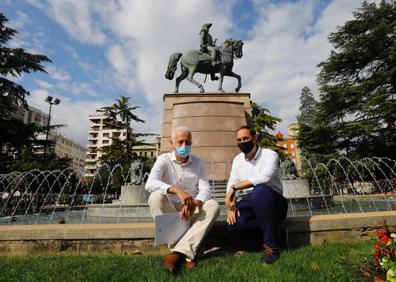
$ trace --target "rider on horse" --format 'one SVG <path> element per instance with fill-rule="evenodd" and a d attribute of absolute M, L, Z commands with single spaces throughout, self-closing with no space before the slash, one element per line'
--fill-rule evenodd
<path fill-rule="evenodd" d="M 212 38 L 213 37 L 209 34 L 209 30 L 212 25 L 211 23 L 207 23 L 202 26 L 202 28 L 200 32 L 200 51 L 204 53 L 208 53 L 211 57 L 212 65 L 214 66 L 218 63 L 217 59 L 218 49 L 219 48 L 215 46 L 216 39 L 214 42 Z"/>

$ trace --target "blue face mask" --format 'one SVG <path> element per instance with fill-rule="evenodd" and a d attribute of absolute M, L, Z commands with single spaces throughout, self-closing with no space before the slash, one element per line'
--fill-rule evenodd
<path fill-rule="evenodd" d="M 191 152 L 191 146 L 177 146 L 176 149 L 176 153 L 179 157 L 184 158 L 188 156 Z"/>

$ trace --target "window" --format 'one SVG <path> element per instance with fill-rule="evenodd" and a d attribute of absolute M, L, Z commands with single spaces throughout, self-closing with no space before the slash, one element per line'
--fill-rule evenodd
<path fill-rule="evenodd" d="M 151 152 L 151 156 L 153 159 L 154 155 L 154 152 Z"/>
<path fill-rule="evenodd" d="M 144 152 L 144 156 L 147 157 L 147 152 Z"/>

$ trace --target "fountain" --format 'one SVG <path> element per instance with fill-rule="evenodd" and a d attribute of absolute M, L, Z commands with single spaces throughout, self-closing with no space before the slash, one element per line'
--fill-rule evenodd
<path fill-rule="evenodd" d="M 139 159 L 132 161 L 128 174 L 130 182 L 121 186 L 121 193 L 118 200 L 112 200 L 111 204 L 92 205 L 88 207 L 87 216 L 103 218 L 101 217 L 126 218 L 140 218 L 140 221 L 146 221 L 151 219 L 150 213 L 147 207 L 147 202 L 149 194 L 144 188 L 144 184 L 148 177 L 149 172 L 145 170 L 144 162 Z"/>
<path fill-rule="evenodd" d="M 148 174 L 141 162 L 135 161 L 128 170 L 118 165 L 111 168 L 104 166 L 98 169 L 92 181 L 87 181 L 81 172 L 68 168 L 63 170 L 47 171 L 34 170 L 26 172 L 13 172 L 8 174 L 0 175 L 0 224 L 15 224 L 102 223 L 146 222 L 152 220 L 147 203 L 148 194 L 144 189 L 144 181 Z M 308 176 L 304 179 L 298 176 L 292 166 L 287 163 L 281 166 L 283 173 L 284 194 L 289 203 L 289 216 L 310 216 L 315 215 L 390 210 L 396 206 L 396 193 L 395 189 L 396 179 L 396 161 L 386 158 L 366 158 L 354 161 L 342 157 L 338 159 L 332 159 L 326 164 L 321 163 L 315 164 L 307 160 L 303 160 Z M 225 182 L 210 181 L 216 200 L 223 204 L 225 193 Z M 224 206 L 222 212 L 223 218 L 225 213 Z M 211 171 L 209 175 L 215 172 Z"/>

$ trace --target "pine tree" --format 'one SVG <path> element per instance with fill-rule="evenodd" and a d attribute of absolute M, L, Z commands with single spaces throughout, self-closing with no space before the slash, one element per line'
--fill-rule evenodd
<path fill-rule="evenodd" d="M 305 86 L 302 90 L 300 96 L 300 104 L 299 111 L 301 113 L 297 116 L 297 120 L 300 126 L 302 125 L 306 125 L 308 126 L 313 124 L 315 116 L 317 109 L 317 103 L 309 87 Z"/>
<path fill-rule="evenodd" d="M 284 151 L 277 146 L 277 137 L 273 134 L 271 134 L 269 130 L 274 131 L 277 123 L 281 121 L 281 119 L 277 117 L 272 116 L 269 110 L 259 105 L 254 101 L 250 101 L 251 106 L 252 110 L 252 119 L 253 127 L 256 132 L 259 136 L 258 144 L 263 147 L 271 149 L 276 151 L 282 156 L 284 155 Z"/>
<path fill-rule="evenodd" d="M 17 31 L 7 26 L 8 19 L 0 12 L 0 133 L 0 172 L 5 172 L 10 160 L 10 156 L 2 152 L 4 146 L 11 148 L 16 152 L 20 152 L 25 146 L 30 144 L 36 133 L 39 129 L 34 125 L 27 125 L 13 116 L 16 111 L 18 106 L 28 107 L 25 97 L 30 94 L 24 87 L 10 80 L 11 77 L 18 78 L 22 73 L 41 72 L 46 72 L 42 63 L 51 62 L 46 56 L 37 54 L 31 54 L 20 48 L 11 48 L 7 47 L 7 43 L 17 34 Z"/>
<path fill-rule="evenodd" d="M 333 153 L 344 154 L 352 158 L 358 158 L 368 156 L 384 156 L 396 158 L 396 2 L 392 0 L 383 0 L 379 4 L 363 2 L 362 6 L 354 14 L 354 19 L 348 21 L 335 32 L 330 34 L 329 39 L 334 48 L 327 60 L 318 65 L 321 69 L 318 79 L 321 93 L 318 108 L 317 120 L 320 128 L 328 133 L 319 138 L 326 144 L 330 135 L 332 142 L 327 150 Z"/>
<path fill-rule="evenodd" d="M 111 145 L 103 148 L 103 154 L 101 158 L 101 162 L 113 165 L 119 163 L 129 165 L 132 159 L 136 158 L 132 151 L 133 146 L 146 144 L 138 139 L 140 137 L 153 135 L 152 134 L 134 133 L 131 125 L 131 121 L 144 123 L 144 120 L 140 119 L 133 111 L 139 108 L 138 106 L 130 107 L 128 97 L 121 96 L 114 104 L 110 106 L 103 107 L 98 111 L 103 113 L 109 118 L 105 125 L 111 128 L 126 131 L 126 138 L 122 140 L 120 139 L 113 139 Z"/>
<path fill-rule="evenodd" d="M 16 109 L 16 105 L 27 105 L 26 103 L 25 96 L 30 94 L 22 86 L 10 80 L 9 77 L 19 77 L 22 73 L 41 72 L 46 72 L 42 63 L 47 62 L 51 62 L 50 59 L 43 55 L 26 53 L 24 49 L 20 48 L 9 48 L 6 46 L 7 42 L 13 38 L 17 33 L 17 31 L 7 26 L 8 19 L 0 12 L 0 91 L 0 119 L 7 119 Z"/>

